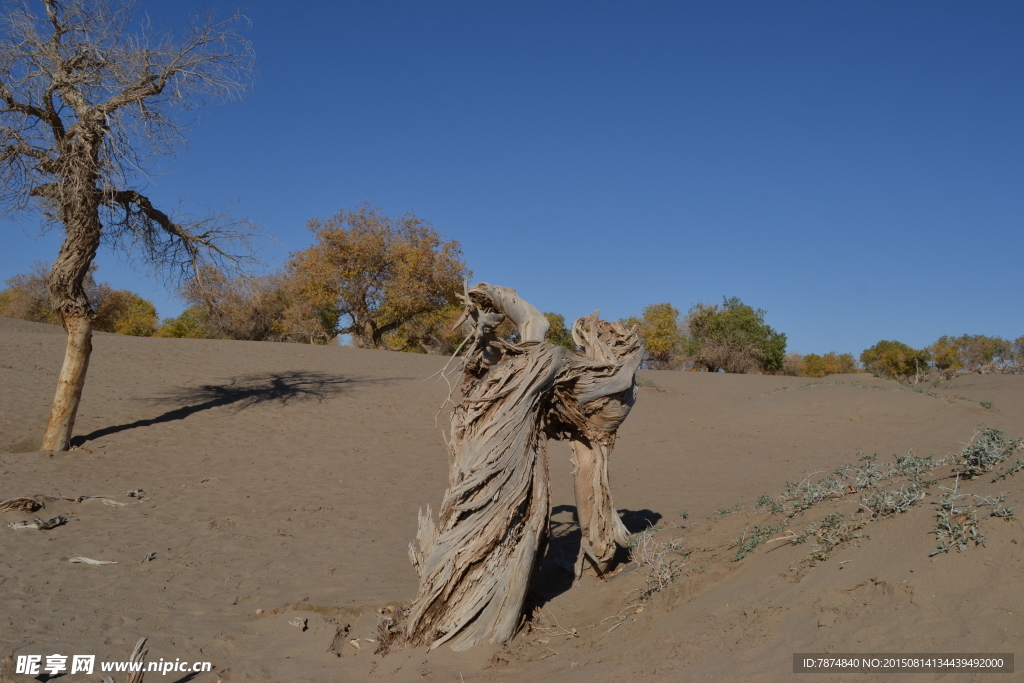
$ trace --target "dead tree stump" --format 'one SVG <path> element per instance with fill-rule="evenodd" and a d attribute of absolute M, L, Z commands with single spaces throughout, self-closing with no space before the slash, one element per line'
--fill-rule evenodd
<path fill-rule="evenodd" d="M 600 320 L 597 313 L 577 320 L 572 332 L 579 354 L 543 341 L 549 323 L 535 307 L 520 299 L 513 289 L 480 283 L 467 290 L 463 328 L 471 345 L 464 360 L 461 402 L 451 416 L 449 488 L 444 495 L 436 527 L 430 509 L 420 514 L 417 538 L 410 546 L 410 558 L 420 577 L 420 589 L 406 616 L 404 631 L 408 643 L 436 647 L 450 640 L 452 649 L 465 650 L 485 638 L 494 643 L 507 642 L 520 624 L 526 592 L 547 541 L 550 510 L 546 439 L 568 439 L 572 441 L 577 511 L 582 533 L 581 551 L 576 566 L 577 578 L 588 560 L 600 575 L 608 568 L 619 545 L 626 545 L 628 533 L 615 510 L 608 482 L 608 461 L 619 427 L 635 401 L 635 373 L 645 353 L 637 334 L 617 323 Z M 507 317 L 516 325 L 521 342 L 513 344 L 497 338 L 493 331 Z"/>

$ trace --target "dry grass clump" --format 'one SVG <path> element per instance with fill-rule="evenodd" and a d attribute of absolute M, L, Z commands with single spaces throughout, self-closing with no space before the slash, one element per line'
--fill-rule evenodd
<path fill-rule="evenodd" d="M 685 549 L 682 538 L 663 541 L 655 540 L 654 533 L 660 528 L 652 527 L 634 535 L 630 540 L 629 551 L 629 561 L 646 571 L 644 588 L 639 589 L 641 602 L 647 600 L 650 596 L 667 588 L 681 573 L 689 558 L 690 551 Z M 674 555 L 682 559 L 673 559 Z"/>

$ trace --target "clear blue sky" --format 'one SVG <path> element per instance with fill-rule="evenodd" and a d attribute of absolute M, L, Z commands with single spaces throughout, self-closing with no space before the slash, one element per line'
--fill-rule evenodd
<path fill-rule="evenodd" d="M 163 206 L 230 208 L 264 226 L 271 265 L 311 242 L 304 222 L 368 200 L 390 215 L 413 211 L 462 244 L 475 279 L 514 287 L 538 307 L 574 318 L 598 308 L 610 319 L 637 313 L 647 304 L 668 301 L 681 309 L 733 295 L 768 311 L 767 319 L 798 352 L 859 351 L 885 337 L 923 346 L 943 334 L 980 333 L 1014 338 L 1024 334 L 1024 3 L 875 2 L 516 2 L 260 2 L 247 7 L 261 75 L 245 101 L 208 108 L 181 155 L 165 163 L 147 192 Z M 59 242 L 30 223 L 5 223 L 0 280 L 55 256 Z M 143 293 L 166 317 L 182 307 L 159 283 L 126 267 L 115 254 L 101 253 L 99 279 Z M 175 20 L 194 6 L 183 0 L 149 4 L 160 19 Z"/>

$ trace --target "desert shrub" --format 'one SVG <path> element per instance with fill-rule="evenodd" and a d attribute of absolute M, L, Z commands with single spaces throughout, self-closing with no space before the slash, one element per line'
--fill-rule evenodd
<path fill-rule="evenodd" d="M 669 303 L 651 304 L 643 309 L 642 318 L 632 317 L 620 320 L 620 323 L 628 328 L 635 327 L 644 344 L 646 353 L 642 367 L 653 369 L 678 369 L 683 361 L 684 336 L 681 329 L 679 319 L 680 312 Z"/>
<path fill-rule="evenodd" d="M 857 371 L 857 363 L 850 353 L 838 354 L 834 352 L 829 352 L 823 355 L 809 354 L 803 357 L 804 365 L 804 374 L 809 377 L 823 377 L 828 375 L 853 373 Z"/>
<path fill-rule="evenodd" d="M 97 283 L 93 275 L 97 266 L 93 265 L 85 278 L 84 285 L 85 292 L 94 310 L 93 328 L 98 331 L 140 336 L 152 336 L 157 328 L 157 313 L 154 305 L 138 295 L 126 290 L 115 290 L 106 283 Z M 45 264 L 36 262 L 30 272 L 13 276 L 5 281 L 7 288 L 0 292 L 0 315 L 41 323 L 60 324 L 60 318 L 51 306 L 47 283 L 50 268 Z"/>
<path fill-rule="evenodd" d="M 816 539 L 816 544 L 810 555 L 805 561 L 811 564 L 826 561 L 833 550 L 846 542 L 859 536 L 859 530 L 864 527 L 864 522 L 847 522 L 843 513 L 838 511 L 826 515 L 817 525 L 809 526 L 802 536 L 797 537 L 793 542 L 800 542 L 813 535 Z"/>
<path fill-rule="evenodd" d="M 793 354 L 787 354 L 784 359 L 781 374 L 788 376 L 806 376 L 806 365 L 804 361 L 804 356 L 800 354 L 795 353 Z"/>
<path fill-rule="evenodd" d="M 778 525 L 755 525 L 751 529 L 748 524 L 742 531 L 737 543 L 738 547 L 737 552 L 732 561 L 737 562 L 750 554 L 759 545 L 771 539 L 771 536 L 785 529 L 788 523 L 784 522 Z"/>
<path fill-rule="evenodd" d="M 170 338 L 211 338 L 203 319 L 203 314 L 201 310 L 194 307 L 186 308 L 178 317 L 170 317 L 163 319 L 154 336 Z"/>
<path fill-rule="evenodd" d="M 1008 469 L 998 474 L 992 481 L 993 483 L 1011 476 L 1015 475 L 1017 472 L 1024 471 L 1024 459 L 1018 458 Z"/>
<path fill-rule="evenodd" d="M 912 483 L 893 490 L 876 490 L 864 495 L 861 502 L 863 506 L 869 510 L 873 516 L 884 516 L 906 512 L 910 507 L 923 500 L 927 494 L 919 484 Z"/>
<path fill-rule="evenodd" d="M 736 297 L 724 298 L 722 306 L 699 303 L 691 308 L 685 321 L 687 335 L 686 350 L 695 365 L 712 372 L 720 371 L 738 373 L 756 372 L 777 372 L 783 369 L 785 355 L 786 335 L 777 332 L 764 322 L 766 311 L 748 306 Z"/>
<path fill-rule="evenodd" d="M 936 536 L 937 543 L 936 548 L 929 556 L 933 556 L 954 549 L 958 551 L 967 550 L 971 541 L 976 546 L 985 544 L 986 538 L 980 530 L 975 506 L 959 506 L 959 500 L 965 496 L 959 493 L 959 481 L 952 490 L 946 488 L 946 493 L 940 503 L 936 514 L 937 522 L 933 527 L 933 532 Z"/>
<path fill-rule="evenodd" d="M 180 295 L 190 306 L 188 323 L 196 323 L 199 337 L 259 341 L 287 341 L 289 336 L 284 324 L 285 313 L 290 301 L 282 275 L 253 276 L 242 274 L 233 275 L 210 267 L 201 269 L 194 278 L 182 287 Z"/>
<path fill-rule="evenodd" d="M 1007 459 L 1016 451 L 1022 448 L 1022 440 L 1012 439 L 1000 430 L 982 426 L 977 429 L 970 443 L 962 449 L 957 464 L 962 468 L 961 472 L 965 478 L 972 479 L 984 473 L 988 472 Z"/>
<path fill-rule="evenodd" d="M 674 539 L 666 541 L 658 541 L 653 537 L 658 527 L 651 527 L 631 537 L 629 543 L 629 561 L 646 570 L 645 587 L 639 591 L 641 601 L 645 600 L 655 593 L 663 590 L 679 576 L 688 559 L 690 552 L 684 549 L 684 539 Z"/>
<path fill-rule="evenodd" d="M 878 375 L 899 380 L 906 380 L 910 378 L 917 380 L 929 370 L 930 350 L 924 349 L 916 350 L 901 342 L 897 341 L 883 340 L 862 352 L 860 359 L 867 370 Z"/>

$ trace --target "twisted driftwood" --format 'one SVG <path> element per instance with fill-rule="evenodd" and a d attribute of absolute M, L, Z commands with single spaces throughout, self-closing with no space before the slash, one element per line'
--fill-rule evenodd
<path fill-rule="evenodd" d="M 528 585 L 547 542 L 550 507 L 547 438 L 572 440 L 577 512 L 583 538 L 576 568 L 578 578 L 588 560 L 600 575 L 611 565 L 618 545 L 625 545 L 628 533 L 614 508 L 608 482 L 608 460 L 618 428 L 635 402 L 634 376 L 644 353 L 638 335 L 618 324 L 599 320 L 596 313 L 575 322 L 573 335 L 579 354 L 543 341 L 549 323 L 536 308 L 519 298 L 514 289 L 479 283 L 466 292 L 466 310 L 460 323 L 472 343 L 463 367 L 462 400 L 451 416 L 450 477 L 436 527 L 430 509 L 420 514 L 417 538 L 410 546 L 410 558 L 421 579 L 418 594 L 407 615 L 404 630 L 408 643 L 436 647 L 450 640 L 453 650 L 465 650 L 486 637 L 494 644 L 509 641 L 520 622 Z M 507 318 L 516 325 L 521 341 L 514 345 L 497 338 L 493 330 Z"/>

